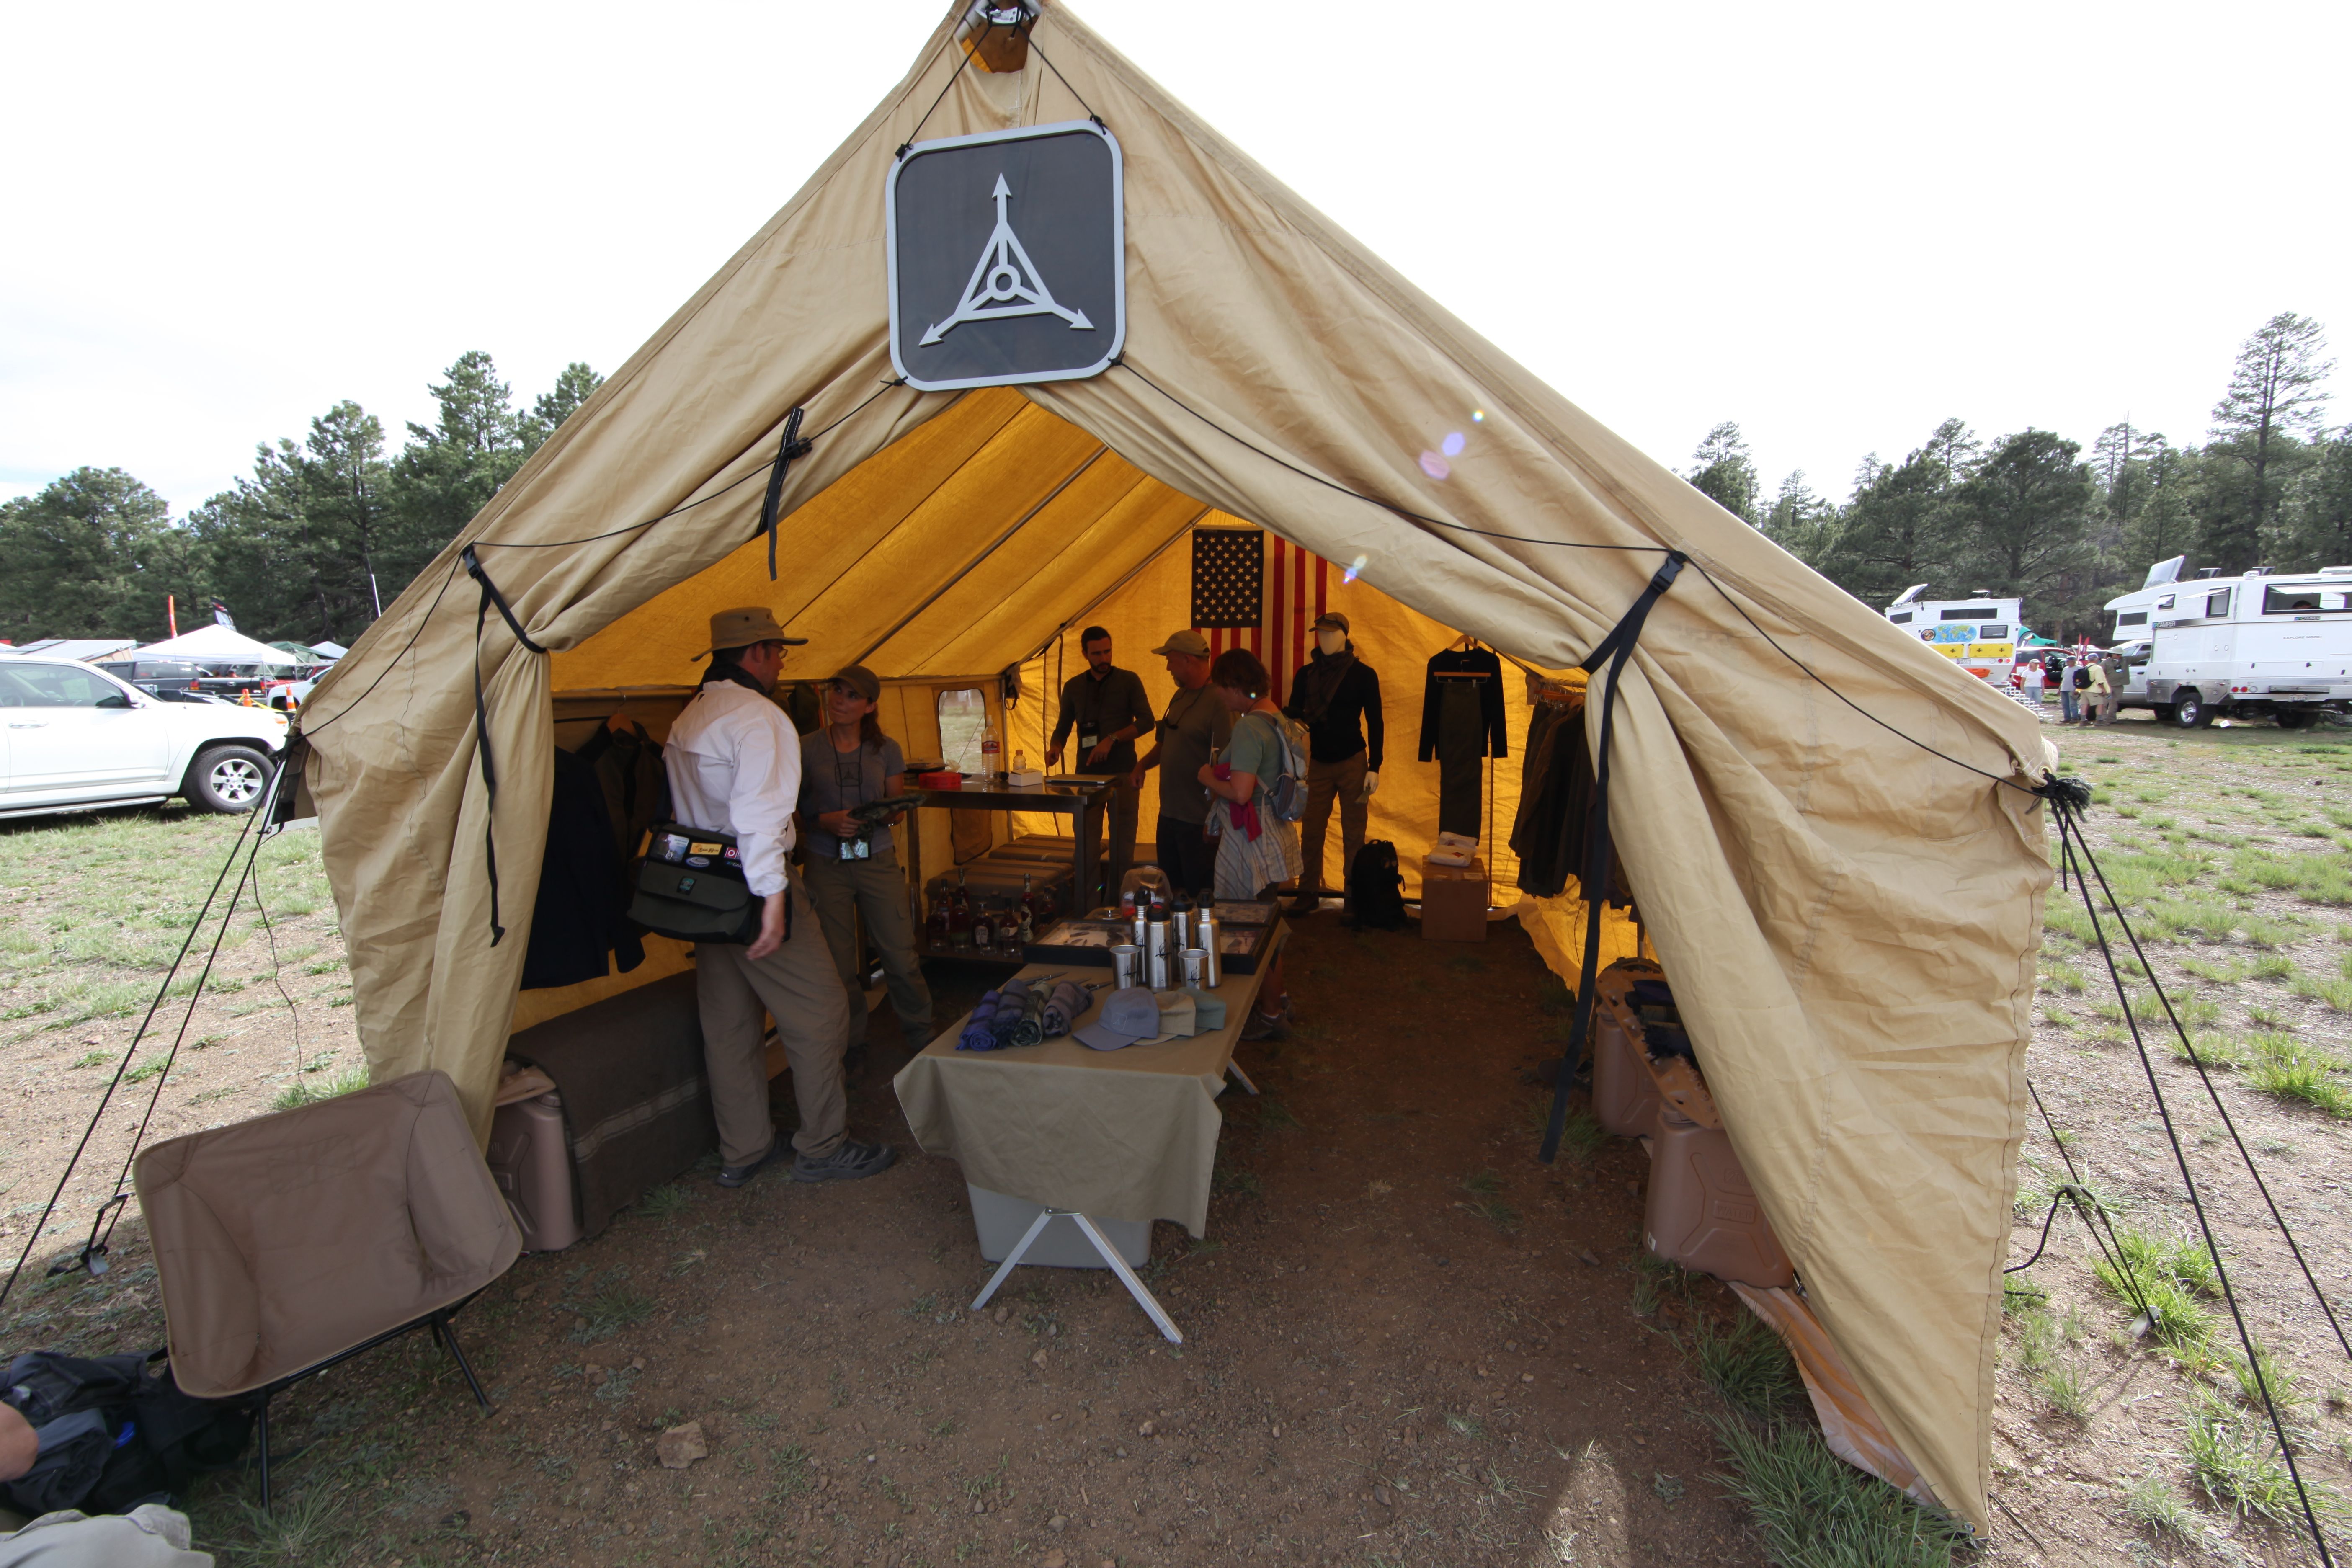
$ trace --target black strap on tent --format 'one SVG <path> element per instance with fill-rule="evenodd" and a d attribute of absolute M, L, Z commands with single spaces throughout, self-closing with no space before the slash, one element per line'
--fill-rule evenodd
<path fill-rule="evenodd" d="M 796 405 L 791 411 L 783 426 L 778 455 L 772 467 L 761 511 L 759 533 L 766 535 L 769 578 L 772 582 L 777 581 L 777 524 L 782 489 L 792 461 L 813 451 L 813 441 L 802 439 L 799 435 L 805 409 Z"/>
<path fill-rule="evenodd" d="M 498 945 L 505 934 L 499 912 L 499 885 L 495 849 L 495 810 L 498 790 L 497 775 L 487 722 L 487 705 L 479 662 L 479 647 L 488 611 L 495 606 L 519 642 L 530 651 L 544 654 L 547 650 L 529 636 L 480 562 L 473 545 L 465 546 L 459 557 L 467 571 L 481 586 L 474 645 L 474 689 L 478 757 L 488 799 L 485 829 L 486 863 L 488 875 L 492 946 Z"/>
<path fill-rule="evenodd" d="M 1608 795 L 1614 710 L 1621 679 L 1651 609 L 1675 582 L 1688 557 L 1671 550 L 1645 589 L 1617 625 L 1580 666 L 1590 676 L 1606 659 L 1609 664 L 1589 819 L 1586 858 L 1580 871 L 1586 914 L 1585 942 L 1571 1035 L 1555 1076 L 1553 1100 L 1539 1153 L 1542 1162 L 1553 1162 L 1564 1132 L 1570 1094 L 1591 1024 L 1599 963 L 1601 910 L 1612 871 L 1613 855 L 1608 823 Z"/>

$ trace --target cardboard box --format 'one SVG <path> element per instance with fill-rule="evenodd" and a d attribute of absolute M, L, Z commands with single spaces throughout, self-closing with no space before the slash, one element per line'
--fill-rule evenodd
<path fill-rule="evenodd" d="M 1422 935 L 1430 940 L 1462 942 L 1485 942 L 1490 882 L 1483 858 L 1474 858 L 1468 867 L 1452 867 L 1423 861 L 1422 868 Z"/>

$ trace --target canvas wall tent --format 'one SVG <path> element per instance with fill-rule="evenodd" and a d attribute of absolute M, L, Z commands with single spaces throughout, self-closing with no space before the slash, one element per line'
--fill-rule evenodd
<path fill-rule="evenodd" d="M 1117 588 L 1207 509 L 1259 523 L 1329 561 L 1364 561 L 1363 580 L 1406 608 L 1551 668 L 1575 665 L 1634 603 L 1669 543 L 1696 563 L 1657 606 L 1623 680 L 1615 742 L 1621 849 L 1748 1172 L 1823 1321 L 1903 1447 L 1947 1502 L 1984 1519 L 1990 1398 L 2046 852 L 2039 801 L 2017 789 L 2046 766 L 2036 722 L 1812 574 L 1524 372 L 1357 246 L 1055 5 L 1024 71 L 965 69 L 946 22 L 906 79 L 761 231 L 556 434 L 326 679 L 305 712 L 326 854 L 352 957 L 362 1037 L 377 1076 L 442 1067 L 482 1117 L 509 1026 L 544 826 L 556 719 L 687 679 L 710 608 L 764 602 L 812 644 L 795 657 L 818 671 L 861 656 L 889 678 L 993 672 L 1045 646 L 1065 616 Z M 1129 330 L 1124 363 L 1091 379 L 959 395 L 887 386 L 882 190 L 900 143 L 1094 112 L 1125 147 Z M 777 583 L 752 535 L 768 460 L 795 405 L 817 439 L 785 483 Z M 542 655 L 520 646 L 461 579 L 457 545 L 471 543 Z M 1476 410 L 1485 416 L 1446 479 L 1433 479 L 1417 456 Z M 494 822 L 507 941 L 492 948 L 485 831 Z M 477 668 L 499 781 L 494 808 L 475 746 Z"/>

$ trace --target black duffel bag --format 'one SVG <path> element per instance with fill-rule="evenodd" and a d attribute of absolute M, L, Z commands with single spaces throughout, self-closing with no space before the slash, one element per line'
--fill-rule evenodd
<path fill-rule="evenodd" d="M 672 823 L 653 827 L 648 850 L 637 866 L 628 919 L 649 931 L 689 942 L 747 945 L 757 939 L 761 926 L 764 900 L 750 890 L 733 836 Z M 784 935 L 789 940 L 791 910 L 788 891 L 784 910 Z"/>
<path fill-rule="evenodd" d="M 204 1400 L 184 1394 L 168 1374 L 150 1369 L 159 1357 L 129 1353 L 89 1359 L 37 1351 L 18 1355 L 0 1377 L 0 1399 L 15 1407 L 35 1429 L 40 1447 L 40 1458 L 26 1475 L 0 1486 L 0 1504 L 30 1517 L 73 1508 L 90 1514 L 125 1512 L 143 1502 L 182 1498 L 195 1477 L 236 1464 L 250 1439 L 254 1417 L 247 1400 Z"/>

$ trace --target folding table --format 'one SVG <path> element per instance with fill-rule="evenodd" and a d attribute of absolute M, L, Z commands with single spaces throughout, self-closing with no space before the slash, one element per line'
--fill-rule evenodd
<path fill-rule="evenodd" d="M 1203 1237 L 1221 1114 L 1215 1103 L 1229 1077 L 1256 1093 L 1232 1058 L 1239 1031 L 1287 933 L 1277 928 L 1265 961 L 1250 974 L 1227 973 L 1214 994 L 1226 1005 L 1226 1024 L 1204 1034 L 1103 1052 L 1066 1037 L 1027 1047 L 978 1053 L 955 1048 L 970 1015 L 954 1022 L 898 1075 L 893 1084 L 915 1137 L 925 1151 L 958 1159 L 970 1184 L 1021 1199 L 1043 1208 L 971 1305 L 982 1308 L 1055 1218 L 1067 1215 L 1169 1341 L 1181 1343 L 1182 1333 L 1098 1227 L 1103 1219 L 1145 1223 L 1163 1218 L 1182 1224 L 1194 1237 Z M 1022 978 L 1064 977 L 1100 981 L 1106 987 L 1078 1026 L 1093 1022 L 1112 972 L 1078 965 L 1034 963 L 1019 971 Z"/>

